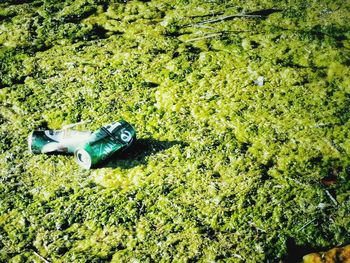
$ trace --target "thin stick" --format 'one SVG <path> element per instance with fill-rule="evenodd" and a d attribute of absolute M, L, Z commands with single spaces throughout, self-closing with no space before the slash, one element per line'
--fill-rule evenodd
<path fill-rule="evenodd" d="M 189 18 L 199 18 L 211 16 L 221 15 L 225 13 L 221 12 L 218 12 L 214 13 L 214 12 L 209 14 L 199 15 L 189 16 Z"/>
<path fill-rule="evenodd" d="M 43 261 L 46 263 L 50 263 L 51 262 L 47 260 L 39 254 L 37 252 L 33 251 L 33 253 L 37 256 Z"/>
<path fill-rule="evenodd" d="M 309 221 L 299 229 L 296 231 L 300 231 L 310 224 L 316 220 L 316 218 L 314 218 L 314 219 Z"/>
<path fill-rule="evenodd" d="M 335 200 L 337 199 L 333 199 L 335 198 L 330 194 L 328 190 L 325 190 L 326 193 L 333 203 L 337 206 L 338 204 L 339 203 Z"/>
<path fill-rule="evenodd" d="M 192 39 L 185 41 L 186 43 L 188 42 L 197 41 L 199 40 L 211 38 L 222 35 L 224 33 L 213 33 L 215 34 L 210 34 L 205 36 Z"/>
<path fill-rule="evenodd" d="M 201 24 L 194 24 L 190 26 L 196 27 L 208 29 L 211 29 L 216 30 L 216 28 L 210 26 L 206 26 Z"/>
<path fill-rule="evenodd" d="M 216 19 L 212 19 L 201 22 L 199 23 L 189 25 L 192 26 L 197 25 L 201 25 L 205 24 L 218 22 L 229 19 L 234 18 L 259 18 L 263 17 L 261 15 L 257 15 L 241 14 L 234 14 L 236 15 L 232 15 L 222 16 Z"/>

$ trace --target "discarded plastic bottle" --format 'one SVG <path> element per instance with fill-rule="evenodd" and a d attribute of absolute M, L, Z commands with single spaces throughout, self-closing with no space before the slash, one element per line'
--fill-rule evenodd
<path fill-rule="evenodd" d="M 33 131 L 28 138 L 28 145 L 30 153 L 74 153 L 78 164 L 86 169 L 90 169 L 105 160 L 118 151 L 123 151 L 131 145 L 136 138 L 136 133 L 134 128 L 130 124 L 123 120 L 106 125 L 94 132 L 88 131 L 67 130 L 77 124 L 67 126 L 61 130 L 43 130 Z"/>
<path fill-rule="evenodd" d="M 129 147 L 136 138 L 136 133 L 134 129 L 130 124 L 123 120 L 113 123 L 104 126 L 92 134 L 85 143 L 83 147 L 79 148 L 75 151 L 75 156 L 77 161 L 79 165 L 86 169 L 93 167 L 105 160 L 118 151 L 122 151 Z"/>

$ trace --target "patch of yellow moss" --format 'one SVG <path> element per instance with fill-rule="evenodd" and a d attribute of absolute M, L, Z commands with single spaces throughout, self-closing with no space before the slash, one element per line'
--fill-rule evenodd
<path fill-rule="evenodd" d="M 324 252 L 312 253 L 307 255 L 303 257 L 303 262 L 306 263 L 349 263 L 350 261 L 350 245 L 346 245 L 348 246 L 334 248 L 328 251 Z"/>

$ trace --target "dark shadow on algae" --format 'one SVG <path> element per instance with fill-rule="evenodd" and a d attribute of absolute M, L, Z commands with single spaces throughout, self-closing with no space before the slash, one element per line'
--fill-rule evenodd
<path fill-rule="evenodd" d="M 293 239 L 288 239 L 287 242 L 287 249 L 288 253 L 287 254 L 282 260 L 283 263 L 294 263 L 303 262 L 303 256 L 314 252 L 323 251 L 329 250 L 331 248 L 323 247 L 319 247 L 303 246 L 297 245 Z"/>
<path fill-rule="evenodd" d="M 123 152 L 115 154 L 105 162 L 95 168 L 104 168 L 108 167 L 113 168 L 119 167 L 125 169 L 129 169 L 139 165 L 146 164 L 147 162 L 147 157 L 151 156 L 157 153 L 168 149 L 176 145 L 180 145 L 182 147 L 186 146 L 186 144 L 182 142 L 178 141 L 160 141 L 155 139 L 149 138 L 145 138 L 141 139 L 137 139 L 130 148 L 127 149 Z"/>

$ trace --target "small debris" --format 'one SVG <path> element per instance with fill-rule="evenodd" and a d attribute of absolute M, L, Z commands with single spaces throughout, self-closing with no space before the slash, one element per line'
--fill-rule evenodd
<path fill-rule="evenodd" d="M 263 76 L 259 76 L 257 80 L 254 81 L 254 83 L 258 86 L 263 86 L 264 84 L 264 77 Z"/>
<path fill-rule="evenodd" d="M 314 219 L 309 221 L 300 228 L 297 230 L 300 231 L 310 224 L 316 220 L 316 218 L 314 218 Z"/>
<path fill-rule="evenodd" d="M 36 252 L 34 251 L 33 253 L 40 258 L 43 262 L 48 263 L 50 263 L 50 261 L 49 261 L 42 256 Z"/>
<path fill-rule="evenodd" d="M 334 197 L 332 196 L 328 190 L 325 190 L 326 193 L 334 204 L 335 204 L 337 207 L 338 203 Z"/>

